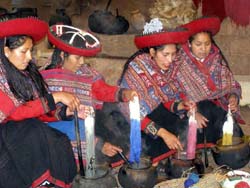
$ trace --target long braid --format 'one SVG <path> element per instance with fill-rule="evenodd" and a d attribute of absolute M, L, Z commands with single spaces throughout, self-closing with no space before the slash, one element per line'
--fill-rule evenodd
<path fill-rule="evenodd" d="M 62 66 L 62 59 L 60 55 L 62 51 L 60 49 L 56 48 L 57 49 L 54 49 L 51 59 L 51 63 L 44 69 L 47 70 L 57 68 L 61 66 Z"/>
<path fill-rule="evenodd" d="M 136 57 L 141 54 L 145 53 L 149 53 L 149 48 L 143 48 L 141 49 L 136 52 L 128 59 L 124 65 L 123 71 L 118 81 L 118 85 L 120 85 L 125 73 L 126 73 L 126 71 L 131 61 L 133 61 L 135 57 Z"/>

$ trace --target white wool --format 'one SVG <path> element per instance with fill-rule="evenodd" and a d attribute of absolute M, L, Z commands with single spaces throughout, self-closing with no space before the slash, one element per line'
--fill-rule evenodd
<path fill-rule="evenodd" d="M 145 24 L 143 32 L 143 34 L 148 34 L 162 31 L 163 29 L 163 25 L 161 21 L 160 22 L 159 18 L 154 18 L 153 20 L 152 18 L 150 22 Z"/>
<path fill-rule="evenodd" d="M 130 115 L 130 119 L 140 120 L 140 110 L 139 99 L 136 95 L 136 97 L 134 97 L 133 101 L 130 101 L 129 103 Z"/>
<path fill-rule="evenodd" d="M 227 133 L 228 134 L 233 134 L 233 123 L 234 123 L 231 111 L 229 108 L 227 115 L 227 119 L 224 123 L 223 128 L 223 134 Z"/>
<path fill-rule="evenodd" d="M 86 177 L 93 177 L 95 172 L 94 173 L 95 167 L 95 135 L 94 126 L 95 122 L 94 111 L 92 107 L 91 106 L 90 113 L 85 119 L 85 130 L 86 148 L 86 168 L 85 172 Z"/>

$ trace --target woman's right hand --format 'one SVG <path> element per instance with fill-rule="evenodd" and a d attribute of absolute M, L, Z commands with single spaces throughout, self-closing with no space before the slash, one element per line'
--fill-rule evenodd
<path fill-rule="evenodd" d="M 157 136 L 161 137 L 164 140 L 165 144 L 170 148 L 168 149 L 183 150 L 183 146 L 182 146 L 180 141 L 176 136 L 165 129 L 164 128 L 160 128 L 157 133 Z"/>
<path fill-rule="evenodd" d="M 196 103 L 190 100 L 184 100 L 180 102 L 177 109 L 180 110 L 190 110 L 192 108 L 196 108 Z"/>
<path fill-rule="evenodd" d="M 93 108 L 90 106 L 88 106 L 80 104 L 78 112 L 78 116 L 80 119 L 84 119 L 92 113 L 93 113 Z M 68 116 L 74 115 L 74 111 L 72 111 L 68 108 L 67 107 L 66 114 Z"/>
<path fill-rule="evenodd" d="M 101 151 L 102 151 L 102 153 L 110 157 L 114 156 L 115 155 L 119 152 L 122 152 L 122 149 L 108 142 L 105 142 Z"/>
<path fill-rule="evenodd" d="M 64 104 L 68 107 L 70 111 L 74 111 L 75 109 L 79 110 L 80 104 L 80 100 L 74 95 L 70 93 L 66 92 L 56 92 L 52 93 L 52 95 L 54 99 L 55 103 L 56 103 L 60 102 Z"/>
<path fill-rule="evenodd" d="M 84 119 L 90 115 L 92 112 L 93 114 L 93 107 L 84 105 L 81 104 L 78 111 L 78 117 L 82 119 Z"/>

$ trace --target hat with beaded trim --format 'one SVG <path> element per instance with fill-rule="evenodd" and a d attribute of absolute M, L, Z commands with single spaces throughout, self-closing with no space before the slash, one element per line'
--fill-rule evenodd
<path fill-rule="evenodd" d="M 94 56 L 101 51 L 101 45 L 99 41 L 95 36 L 88 32 L 77 28 L 72 26 L 64 25 L 54 25 L 49 28 L 48 37 L 48 39 L 54 46 L 63 51 L 72 54 L 83 56 Z"/>
<path fill-rule="evenodd" d="M 20 18 L 9 18 L 5 17 L 0 19 L 0 38 L 8 37 L 12 36 L 21 35 L 26 35 L 31 37 L 34 41 L 35 42 L 37 42 L 44 38 L 46 36 L 48 29 L 48 25 L 46 22 L 34 17 Z"/>
<path fill-rule="evenodd" d="M 191 35 L 193 35 L 197 33 L 206 31 L 211 32 L 212 35 L 214 35 L 219 32 L 220 28 L 220 23 L 221 23 L 219 18 L 217 17 L 204 17 L 197 19 L 190 22 L 181 26 L 181 27 L 186 28 L 189 30 Z"/>
<path fill-rule="evenodd" d="M 182 28 L 169 29 L 165 29 L 164 30 L 162 22 L 157 18 L 153 18 L 150 22 L 145 24 L 144 28 L 143 33 L 142 35 L 137 35 L 134 40 L 135 44 L 139 49 L 147 47 L 162 46 L 160 45 L 171 44 L 178 44 L 185 43 L 190 35 L 188 29 Z"/>

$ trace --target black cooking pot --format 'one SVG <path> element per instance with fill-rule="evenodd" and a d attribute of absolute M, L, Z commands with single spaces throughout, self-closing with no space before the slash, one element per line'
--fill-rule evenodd
<path fill-rule="evenodd" d="M 150 159 L 146 158 L 141 158 L 140 163 L 138 164 L 136 163 L 128 165 L 128 164 L 123 165 L 120 169 L 118 174 L 118 178 L 120 185 L 124 188 L 151 188 L 156 184 L 157 176 L 157 172 L 155 167 L 153 167 L 151 162 Z"/>
<path fill-rule="evenodd" d="M 95 175 L 94 173 L 93 177 L 88 177 L 77 175 L 74 180 L 72 188 L 109 188 L 118 187 L 116 179 L 110 171 L 110 170 L 106 163 L 104 164 L 97 164 L 96 166 Z"/>
<path fill-rule="evenodd" d="M 170 179 L 184 177 L 190 173 L 192 172 L 193 173 L 200 174 L 200 175 L 204 174 L 205 169 L 202 161 L 200 158 L 196 158 L 192 160 L 188 160 L 173 158 L 169 158 L 167 165 L 165 170 L 168 177 Z"/>
<path fill-rule="evenodd" d="M 108 12 L 108 8 L 111 2 L 111 0 L 109 0 L 105 10 L 95 10 L 93 13 L 89 15 L 88 20 L 88 27 L 89 27 L 91 31 L 102 34 L 107 34 L 112 35 L 117 34 L 121 34 L 126 33 L 129 27 L 129 23 L 124 17 L 119 15 L 118 10 L 117 8 L 116 11 L 116 15 L 113 15 L 109 10 Z"/>
<path fill-rule="evenodd" d="M 228 146 L 223 146 L 222 143 L 222 139 L 218 140 L 216 143 L 216 145 L 212 150 L 214 160 L 217 165 L 226 165 L 232 168 L 233 169 L 238 169 L 243 167 L 249 162 L 250 156 L 250 151 L 249 142 L 243 140 L 243 138 L 239 137 L 233 137 L 233 144 Z"/>

